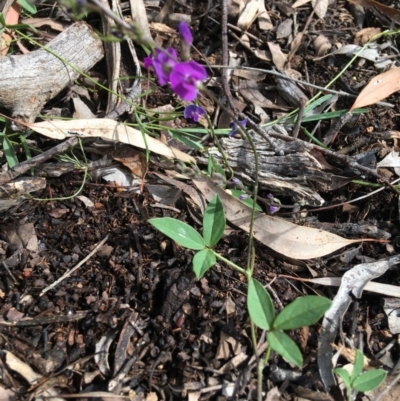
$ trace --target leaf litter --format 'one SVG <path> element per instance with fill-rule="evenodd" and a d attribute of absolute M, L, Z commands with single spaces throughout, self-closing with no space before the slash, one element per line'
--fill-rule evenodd
<path fill-rule="evenodd" d="M 37 380 L 59 372 L 61 377 L 40 387 L 37 394 L 57 396 L 59 387 L 73 393 L 73 388 L 63 387 L 62 367 L 68 363 L 72 372 L 85 370 L 81 384 L 89 386 L 102 382 L 101 391 L 86 392 L 86 396 L 125 398 L 126 384 L 144 399 L 158 399 L 151 387 L 173 392 L 174 397 L 198 399 L 209 391 L 229 395 L 249 353 L 245 348 L 247 323 L 243 300 L 246 290 L 239 275 L 233 274 L 222 265 L 195 285 L 185 268 L 192 256 L 147 227 L 147 219 L 161 213 L 192 223 L 200 220 L 197 206 L 203 205 L 202 198 L 191 185 L 163 177 L 160 171 L 180 170 L 171 160 L 200 163 L 200 157 L 169 137 L 167 130 L 161 135 L 169 142 L 156 139 L 141 131 L 110 120 L 98 118 L 79 121 L 35 123 L 30 127 L 53 141 L 71 137 L 82 138 L 86 150 L 98 136 L 129 145 L 127 154 L 113 141 L 109 153 L 114 156 L 115 171 L 122 169 L 121 162 L 129 167 L 124 173 L 127 185 L 134 175 L 140 176 L 142 190 L 121 189 L 114 175 L 106 185 L 93 170 L 88 173 L 98 181 L 86 183 L 84 194 L 70 200 L 56 200 L 72 193 L 76 185 L 82 185 L 82 170 L 73 165 L 69 175 L 59 179 L 43 173 L 41 197 L 49 200 L 43 205 L 24 199 L 20 210 L 36 223 L 34 227 L 40 239 L 37 249 L 20 246 L 10 237 L 0 244 L 5 265 L 15 277 L 16 285 L 5 272 L 0 281 L 0 296 L 7 337 L 12 340 L 16 334 L 37 344 L 33 358 L 18 341 L 13 350 L 35 374 Z M 264 122 L 283 115 L 300 104 L 285 100 L 269 73 L 271 62 L 286 73 L 295 71 L 302 82 L 303 99 L 310 99 L 317 92 L 307 82 L 322 87 L 343 68 L 341 55 L 352 56 L 376 31 L 353 33 L 347 29 L 347 7 L 334 9 L 327 1 L 297 2 L 292 5 L 272 3 L 265 11 L 264 1 L 237 2 L 237 12 L 229 11 L 231 20 L 245 30 L 239 34 L 242 43 L 230 36 L 230 57 L 238 59 L 236 66 L 260 63 L 263 70 L 256 75 L 232 73 L 231 85 L 241 111 L 262 116 Z M 294 218 L 257 214 L 255 237 L 259 240 L 256 249 L 256 273 L 265 284 L 281 269 L 298 272 L 305 280 L 310 270 L 321 277 L 313 278 L 313 291 L 327 293 L 321 285 L 338 282 L 344 268 L 353 267 L 352 272 L 359 271 L 361 258 L 383 259 L 397 250 L 396 242 L 384 243 L 368 242 L 349 228 L 364 219 L 396 235 L 392 221 L 396 207 L 395 196 L 387 190 L 377 199 L 331 211 L 310 211 Z M 395 117 L 386 109 L 377 110 L 373 104 L 397 91 L 396 86 L 380 85 L 379 67 L 394 64 L 387 56 L 392 50 L 387 46 L 370 46 L 343 75 L 332 108 L 350 108 L 353 103 L 340 95 L 340 90 L 360 92 L 352 108 L 371 106 L 369 116 L 360 116 L 356 125 L 346 124 L 331 146 L 353 155 L 372 147 L 397 152 Z M 218 9 L 202 9 L 202 4 L 193 5 L 193 15 L 181 4 L 167 1 L 152 15 L 141 1 L 135 12 L 143 29 L 159 43 L 176 40 L 176 16 L 200 25 L 204 37 L 210 35 L 210 44 L 222 39 L 212 34 L 220 29 L 209 17 L 219 20 Z M 237 228 L 230 230 L 218 246 L 222 252 L 245 263 L 246 242 L 240 231 L 248 231 L 249 209 L 226 193 L 215 182 L 192 176 L 207 198 L 217 192 L 224 199 L 227 217 Z M 273 384 L 265 390 L 267 399 L 307 391 L 309 397 L 322 396 L 322 386 L 302 379 L 316 374 L 316 364 L 305 365 L 303 373 L 293 371 L 280 360 L 266 374 Z M 347 187 L 331 185 L 329 191 L 319 191 L 329 205 L 345 201 L 355 193 L 369 191 L 356 183 L 349 183 L 351 178 L 368 179 L 364 176 L 350 177 L 341 162 L 327 158 L 322 165 L 342 175 Z M 34 296 L 89 254 L 102 233 L 112 234 L 102 252 L 81 268 L 82 274 L 72 276 L 47 298 L 38 299 Z M 279 307 L 307 290 L 305 286 L 279 278 L 269 284 Z M 158 177 L 188 195 L 163 204 L 163 197 L 157 195 L 157 204 L 146 188 L 159 185 Z M 390 269 L 377 270 L 393 284 L 367 283 L 363 290 L 380 291 L 387 296 L 397 296 L 396 279 Z M 160 104 L 177 105 L 168 90 L 151 88 L 144 96 L 155 111 Z M 386 340 L 380 328 L 386 324 L 381 320 L 373 326 L 368 348 L 376 352 Z M 373 1 L 352 1 L 397 20 L 396 10 Z M 335 251 L 358 241 L 361 250 L 342 262 Z M 50 323 L 56 330 L 47 342 L 26 325 L 41 327 Z M 219 117 L 216 106 L 209 103 L 207 111 L 217 122 L 217 129 L 228 129 L 230 121 Z M 197 349 L 208 359 L 204 366 L 213 366 L 214 374 L 207 377 L 212 388 L 204 387 L 205 378 Z M 375 301 L 368 310 L 368 295 L 363 294 L 364 304 L 358 313 L 370 313 L 369 319 L 379 316 Z M 385 174 L 397 173 L 397 163 L 394 157 L 372 167 L 385 167 Z M 303 353 L 315 351 L 316 327 L 311 327 Z M 214 50 L 205 51 L 197 38 L 196 44 L 211 66 L 216 64 Z M 325 122 L 303 125 L 318 135 L 329 127 Z M 327 59 L 315 60 L 340 43 L 341 50 L 332 53 L 332 65 L 325 64 Z M 187 302 L 166 313 L 165 298 Z M 332 233 L 316 228 L 316 219 L 331 221 Z M 250 376 L 240 390 L 250 396 L 255 377 Z M 217 344 L 240 344 L 240 349 L 225 345 L 223 358 L 218 362 Z M 102 109 L 95 96 L 89 97 L 92 111 Z M 220 88 L 218 71 L 210 84 L 216 91 Z M 52 105 L 47 111 L 53 116 L 63 111 Z M 35 291 L 26 295 L 22 292 L 21 282 Z M 70 317 L 70 310 L 75 321 L 56 322 L 50 320 Z M 106 156 L 97 148 L 90 146 L 91 155 Z M 53 143 L 33 133 L 36 143 Z M 149 383 L 150 390 L 145 395 L 140 383 Z M 333 20 L 336 38 L 327 29 Z M 284 391 L 280 380 L 285 380 L 291 391 Z M 222 327 L 221 314 L 225 316 L 229 327 Z M 40 28 L 46 24 L 46 18 L 34 23 Z M 181 133 L 187 126 L 176 118 Z M 183 390 L 171 384 L 183 380 Z M 131 152 L 136 146 L 149 154 Z M 281 379 L 274 379 L 273 370 L 280 371 Z M 294 372 L 303 387 L 290 378 Z M 347 286 L 334 298 L 338 303 Z M 179 369 L 169 369 L 179 358 Z M 367 15 L 368 23 L 373 26 L 377 22 Z M 10 211 L 6 219 L 20 217 Z M 271 248 L 288 259 L 271 254 Z M 230 383 L 219 381 L 220 372 Z M 146 91 L 152 85 L 144 80 L 143 85 Z M 113 358 L 118 372 L 111 372 Z M 288 195 L 283 203 L 290 203 L 294 200 Z M 57 30 L 58 18 L 50 26 Z M 368 81 L 376 83 L 374 89 L 369 88 Z M 300 341 L 296 333 L 291 333 L 293 339 Z M 336 234 L 346 227 L 344 236 Z M 6 355 L 12 369 L 11 354 Z M 65 111 L 70 105 L 61 101 Z M 95 350 L 102 354 L 91 358 Z M 100 171 L 100 164 L 90 167 Z M 2 382 L 5 388 L 14 383 Z M 62 169 L 57 162 L 53 170 Z M 283 135 L 291 132 L 290 124 Z M 79 105 L 80 112 L 88 111 Z"/>

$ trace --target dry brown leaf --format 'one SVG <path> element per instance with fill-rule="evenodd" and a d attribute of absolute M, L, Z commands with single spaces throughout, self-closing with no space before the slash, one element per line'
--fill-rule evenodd
<path fill-rule="evenodd" d="M 254 105 L 259 106 L 263 108 L 276 109 L 282 109 L 282 107 L 276 105 L 270 100 L 265 97 L 260 91 L 256 82 L 248 80 L 241 80 L 239 87 L 239 92 L 246 100 Z"/>
<path fill-rule="evenodd" d="M 276 37 L 277 39 L 281 39 L 289 37 L 292 33 L 293 20 L 290 18 L 288 18 L 278 25 L 277 29 L 276 30 Z"/>
<path fill-rule="evenodd" d="M 61 32 L 64 31 L 65 27 L 68 26 L 68 25 L 50 18 L 24 18 L 26 19 L 22 19 L 21 23 L 30 25 L 36 28 L 39 28 L 43 26 L 50 26 L 53 30 Z"/>
<path fill-rule="evenodd" d="M 122 146 L 124 147 L 119 147 L 115 149 L 112 153 L 113 159 L 120 162 L 126 167 L 135 175 L 140 178 L 144 178 L 147 171 L 147 162 L 146 157 L 143 153 L 138 151 L 131 147 L 127 146 Z"/>
<path fill-rule="evenodd" d="M 283 70 L 285 64 L 287 60 L 287 55 L 284 54 L 278 44 L 271 42 L 267 42 L 269 49 L 271 53 L 273 62 L 275 66 L 278 70 Z"/>
<path fill-rule="evenodd" d="M 20 14 L 21 10 L 21 6 L 16 2 L 14 2 L 9 8 L 5 17 L 5 22 L 6 20 L 7 25 L 13 25 L 18 24 Z M 4 31 L 0 39 L 0 54 L 5 56 L 8 52 L 10 46 L 13 39 L 11 35 L 5 32 Z"/>
<path fill-rule="evenodd" d="M 169 146 L 154 138 L 133 128 L 110 119 L 86 119 L 84 120 L 69 120 L 65 121 L 59 120 L 48 121 L 37 123 L 27 124 L 30 128 L 41 134 L 51 138 L 61 140 L 67 137 L 100 137 L 104 139 L 117 141 L 143 149 L 147 149 L 150 151 L 171 159 L 175 158 L 182 161 L 190 163 L 196 163 L 195 158 L 173 147 Z"/>
<path fill-rule="evenodd" d="M 400 89 L 400 66 L 378 75 L 374 77 L 360 93 L 354 103 L 350 110 L 350 112 L 356 108 L 359 108 L 374 104 L 379 101 L 387 97 Z"/>
<path fill-rule="evenodd" d="M 325 17 L 328 7 L 328 0 L 312 0 L 312 5 L 317 16 L 322 19 Z"/>
<path fill-rule="evenodd" d="M 364 240 L 349 240 L 323 230 L 300 226 L 294 224 L 287 221 L 260 213 L 256 213 L 254 224 L 254 237 L 262 243 L 277 252 L 288 257 L 296 259 L 310 259 L 324 256 L 350 244 L 363 241 Z M 239 200 L 227 194 L 223 189 L 218 186 L 210 179 L 206 177 L 194 179 L 194 183 L 209 201 L 213 198 L 215 194 L 219 195 L 224 206 L 225 213 L 226 217 L 231 223 L 247 232 L 249 231 L 251 216 L 252 211 Z"/>
<path fill-rule="evenodd" d="M 400 20 L 400 10 L 382 4 L 376 1 L 372 0 L 348 0 L 350 3 L 362 6 L 366 8 L 375 8 L 388 17 L 397 21 L 398 23 Z"/>
<path fill-rule="evenodd" d="M 358 32 L 355 34 L 355 38 L 354 43 L 358 45 L 363 45 L 367 42 L 372 38 L 381 32 L 380 28 L 369 27 L 371 28 L 366 28 L 362 29 Z"/>

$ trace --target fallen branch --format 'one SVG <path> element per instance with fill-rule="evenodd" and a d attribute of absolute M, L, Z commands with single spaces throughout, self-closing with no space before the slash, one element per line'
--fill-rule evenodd
<path fill-rule="evenodd" d="M 45 49 L 40 49 L 24 55 L 13 55 L 0 57 L 0 106 L 12 111 L 12 116 L 24 122 L 33 123 L 45 104 L 78 78 L 81 72 L 86 72 L 102 58 L 104 54 L 102 42 L 87 24 L 81 21 L 72 25 L 50 42 Z"/>

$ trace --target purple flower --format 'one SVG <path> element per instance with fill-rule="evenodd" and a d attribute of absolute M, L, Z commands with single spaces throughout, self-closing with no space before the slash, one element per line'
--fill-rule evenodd
<path fill-rule="evenodd" d="M 240 195 L 239 195 L 238 199 L 243 201 L 244 200 L 248 199 L 249 197 L 250 196 L 246 194 L 242 194 Z"/>
<path fill-rule="evenodd" d="M 188 105 L 184 110 L 184 116 L 186 119 L 190 119 L 194 122 L 198 122 L 200 116 L 206 114 L 206 111 L 202 108 L 196 105 Z"/>
<path fill-rule="evenodd" d="M 269 211 L 272 215 L 273 214 L 280 210 L 280 207 L 273 205 L 269 205 Z M 268 194 L 267 197 L 273 201 L 275 203 L 281 204 L 279 203 L 281 203 L 279 199 L 274 198 L 272 194 Z"/>
<path fill-rule="evenodd" d="M 169 77 L 172 89 L 174 90 L 176 94 L 186 101 L 193 101 L 197 96 L 198 88 L 202 81 L 206 79 L 207 75 L 206 69 L 201 65 L 194 61 L 187 61 L 175 64 Z"/>
<path fill-rule="evenodd" d="M 236 177 L 232 177 L 232 181 L 235 186 L 242 186 L 242 182 Z"/>
<path fill-rule="evenodd" d="M 191 46 L 193 41 L 193 37 L 189 26 L 188 24 L 182 21 L 183 22 L 180 22 L 178 27 L 179 31 L 179 33 L 183 41 L 185 42 L 186 46 L 190 47 Z"/>
<path fill-rule="evenodd" d="M 169 81 L 171 72 L 176 64 L 177 54 L 176 50 L 172 48 L 169 48 L 164 51 L 157 49 L 155 50 L 156 54 L 155 56 L 146 57 L 144 60 L 144 64 L 147 69 L 153 66 L 158 79 L 159 85 L 166 85 Z"/>
<path fill-rule="evenodd" d="M 238 126 L 236 122 L 233 122 L 230 124 L 231 130 L 229 133 L 229 137 L 231 137 L 237 134 L 238 132 Z M 243 120 L 238 122 L 241 127 L 245 128 L 248 120 L 246 119 Z"/>

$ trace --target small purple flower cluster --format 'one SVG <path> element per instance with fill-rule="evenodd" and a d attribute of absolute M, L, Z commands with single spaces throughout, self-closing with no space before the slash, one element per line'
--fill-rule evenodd
<path fill-rule="evenodd" d="M 163 50 L 156 49 L 154 55 L 149 56 L 144 59 L 144 64 L 147 69 L 153 67 L 160 85 L 170 84 L 175 93 L 185 101 L 193 101 L 197 96 L 198 90 L 202 83 L 207 77 L 206 69 L 200 64 L 192 60 L 179 62 L 177 59 L 177 53 L 175 49 L 171 48 Z M 179 32 L 185 46 L 190 48 L 193 38 L 189 26 L 182 21 L 179 25 Z"/>
<path fill-rule="evenodd" d="M 235 136 L 238 132 L 239 130 L 238 125 L 236 122 L 232 122 L 230 125 L 231 130 L 229 133 L 229 137 L 231 137 Z M 238 121 L 239 125 L 243 128 L 245 128 L 247 124 L 248 120 L 246 119 L 245 119 L 241 121 Z"/>

